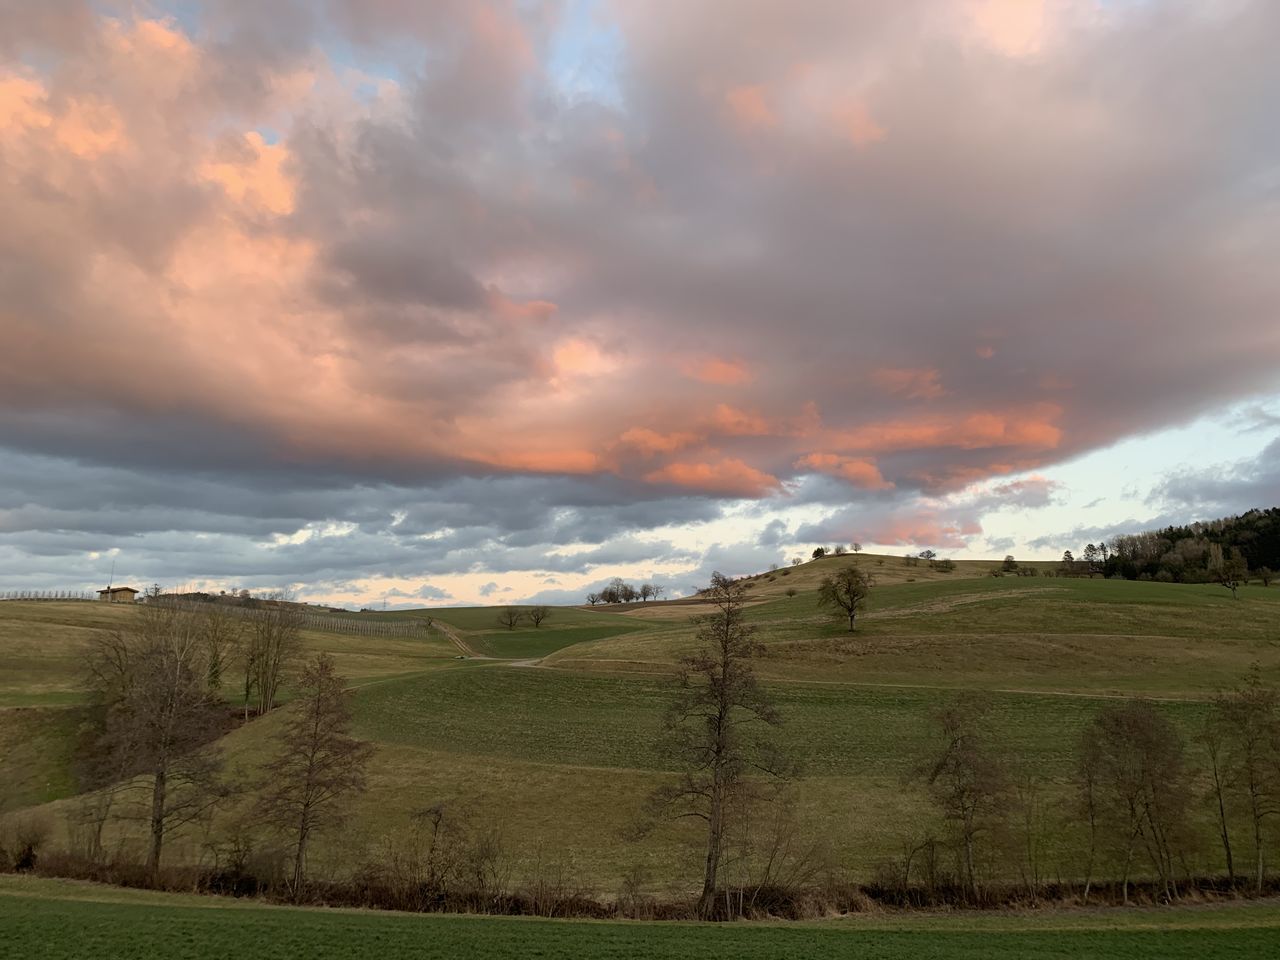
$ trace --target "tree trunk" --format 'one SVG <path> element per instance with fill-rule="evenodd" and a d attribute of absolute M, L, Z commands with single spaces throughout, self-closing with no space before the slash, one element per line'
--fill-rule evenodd
<path fill-rule="evenodd" d="M 974 861 L 972 831 L 967 830 L 964 840 L 965 850 L 965 863 L 970 890 L 974 905 L 979 904 L 979 894 Z"/>
<path fill-rule="evenodd" d="M 292 897 L 295 901 L 300 900 L 305 870 L 305 859 L 310 827 L 308 813 L 304 812 L 300 821 L 291 881 Z"/>
<path fill-rule="evenodd" d="M 722 843 L 723 825 L 723 799 L 719 783 L 713 785 L 713 791 L 709 822 L 708 843 L 706 856 L 703 887 L 698 906 L 698 919 L 711 920 L 714 914 L 714 899 L 717 885 Z"/>
<path fill-rule="evenodd" d="M 1255 838 L 1256 873 L 1256 885 L 1255 890 L 1258 895 L 1262 895 L 1265 875 L 1263 840 L 1260 818 L 1255 820 L 1254 834 Z"/>
<path fill-rule="evenodd" d="M 1234 888 L 1235 884 L 1233 857 L 1225 811 L 1225 801 L 1216 756 L 1212 756 L 1212 772 L 1218 808 L 1220 835 L 1224 850 L 1230 887 Z"/>
<path fill-rule="evenodd" d="M 158 876 L 164 836 L 167 777 L 166 769 L 160 766 L 154 774 L 153 791 L 150 824 L 151 842 L 147 865 L 148 872 L 153 885 Z"/>

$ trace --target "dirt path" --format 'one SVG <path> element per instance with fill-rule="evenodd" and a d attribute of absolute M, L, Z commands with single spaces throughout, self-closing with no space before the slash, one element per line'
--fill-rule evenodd
<path fill-rule="evenodd" d="M 490 660 L 494 658 L 479 653 L 469 646 L 452 627 L 436 619 L 433 624 L 438 629 L 467 657 L 474 659 Z"/>

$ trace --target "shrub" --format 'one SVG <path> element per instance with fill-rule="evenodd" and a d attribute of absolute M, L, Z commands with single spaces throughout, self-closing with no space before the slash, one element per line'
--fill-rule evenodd
<path fill-rule="evenodd" d="M 47 814 L 27 813 L 9 817 L 0 823 L 0 869 L 22 872 L 33 870 L 36 866 L 52 832 L 52 826 Z"/>

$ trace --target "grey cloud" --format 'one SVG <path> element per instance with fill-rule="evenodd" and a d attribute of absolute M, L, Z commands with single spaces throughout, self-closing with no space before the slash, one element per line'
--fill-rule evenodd
<path fill-rule="evenodd" d="M 1239 514 L 1253 508 L 1268 507 L 1280 503 L 1280 437 L 1267 445 L 1256 458 L 1242 462 L 1187 471 L 1165 479 L 1152 490 L 1147 502 L 1163 506 L 1167 512 L 1192 510 L 1203 511 L 1194 518 L 1184 516 L 1182 522 L 1192 519 L 1210 519 L 1220 516 Z"/>

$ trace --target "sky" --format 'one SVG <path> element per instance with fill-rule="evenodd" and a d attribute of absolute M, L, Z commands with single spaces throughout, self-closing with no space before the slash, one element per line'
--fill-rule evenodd
<path fill-rule="evenodd" d="M 125 584 L 275 590 L 351 606 L 576 601 L 614 576 L 657 581 L 679 596 L 721 573 L 752 573 L 839 542 L 881 552 L 1048 559 L 1116 534 L 1280 504 L 1280 129 L 1273 117 L 1280 86 L 1280 5 L 1264 0 L 991 0 L 610 2 L 606 0 L 300 0 L 149 3 L 0 0 L 0 592 Z"/>

